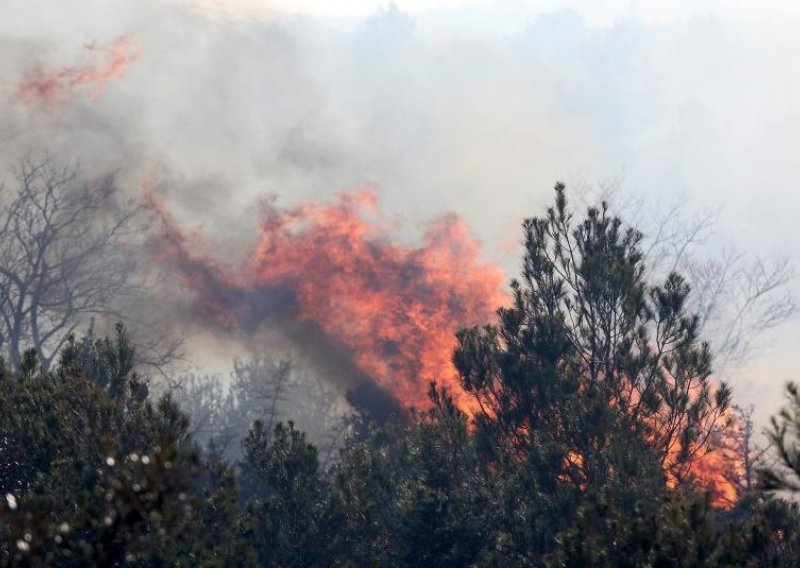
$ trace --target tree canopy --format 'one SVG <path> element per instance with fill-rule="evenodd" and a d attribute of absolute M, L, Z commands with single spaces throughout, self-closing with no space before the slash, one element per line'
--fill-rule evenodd
<path fill-rule="evenodd" d="M 797 490 L 798 389 L 790 388 L 791 406 L 774 421 L 773 441 L 784 466 L 762 471 L 762 485 L 750 487 L 732 507 L 718 508 L 695 476 L 698 459 L 712 449 L 708 440 L 732 427 L 731 389 L 712 379 L 711 347 L 700 338 L 698 317 L 689 310 L 691 289 L 679 274 L 668 274 L 662 282 L 650 282 L 640 234 L 600 205 L 577 221 L 559 184 L 554 205 L 544 216 L 524 222 L 525 250 L 521 278 L 512 283 L 513 302 L 499 311 L 497 324 L 459 331 L 453 357 L 461 388 L 474 399 L 475 408 L 459 409 L 451 393 L 432 383 L 429 407 L 385 423 L 364 425 L 342 445 L 337 460 L 328 460 L 296 425 L 275 412 L 289 368 L 264 362 L 238 366 L 239 387 L 267 395 L 225 394 L 221 388 L 206 391 L 194 414 L 209 411 L 220 428 L 253 418 L 238 453 L 215 451 L 214 436 L 198 438 L 192 421 L 209 417 L 184 414 L 169 391 L 157 398 L 150 382 L 136 371 L 134 347 L 122 325 L 107 339 L 67 337 L 53 366 L 45 364 L 36 348 L 23 353 L 18 365 L 0 370 L 0 565 L 406 566 L 795 566 L 800 556 L 800 512 L 795 504 L 767 490 Z"/>

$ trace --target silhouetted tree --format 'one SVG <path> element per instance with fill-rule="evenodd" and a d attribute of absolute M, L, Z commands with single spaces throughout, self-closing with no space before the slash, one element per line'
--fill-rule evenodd
<path fill-rule="evenodd" d="M 795 383 L 789 383 L 786 388 L 788 404 L 779 414 L 771 419 L 771 429 L 767 432 L 772 448 L 776 454 L 777 462 L 773 467 L 764 467 L 759 470 L 761 485 L 768 490 L 779 490 L 796 492 L 800 491 L 800 418 L 800 391 Z"/>
<path fill-rule="evenodd" d="M 152 404 L 147 397 L 146 382 L 132 371 L 134 355 L 121 326 L 116 338 L 80 342 L 69 338 L 53 371 L 41 368 L 35 351 L 26 352 L 18 375 L 0 368 L 0 494 L 5 497 L 0 505 L 0 564 L 81 566 L 92 565 L 173 565 L 193 554 L 201 563 L 217 561 L 233 549 L 236 493 L 223 466 L 212 469 L 198 459 L 188 432 L 189 420 L 167 396 Z M 207 530 L 213 530 L 220 540 L 207 540 Z"/>
<path fill-rule="evenodd" d="M 706 450 L 709 438 L 726 427 L 731 390 L 723 383 L 711 384 L 711 350 L 698 336 L 699 317 L 686 311 L 690 288 L 679 274 L 670 273 L 662 284 L 652 285 L 646 281 L 646 260 L 641 249 L 642 234 L 609 213 L 606 206 L 589 209 L 586 219 L 576 223 L 567 205 L 564 185 L 556 185 L 556 202 L 545 217 L 525 220 L 525 248 L 522 281 L 512 281 L 513 306 L 499 310 L 500 325 L 461 331 L 454 360 L 465 389 L 474 396 L 481 410 L 475 418 L 479 427 L 518 452 L 548 450 L 538 458 L 556 466 L 575 484 L 591 483 L 636 470 L 621 467 L 612 460 L 629 460 L 624 454 L 611 457 L 618 439 L 624 449 L 644 442 L 670 478 L 680 483 L 690 477 L 692 460 Z"/>
<path fill-rule="evenodd" d="M 304 432 L 319 445 L 323 462 L 328 465 L 335 461 L 338 450 L 342 448 L 353 432 L 358 417 L 345 402 L 345 397 L 332 385 L 319 376 L 304 372 L 287 359 L 276 359 L 264 356 L 255 356 L 247 360 L 235 360 L 228 385 L 224 385 L 220 377 L 189 375 L 182 378 L 173 392 L 178 402 L 193 419 L 192 430 L 198 442 L 225 456 L 227 460 L 235 461 L 241 458 L 241 444 L 255 421 L 260 421 L 269 433 L 279 421 L 291 420 L 304 427 Z"/>
<path fill-rule="evenodd" d="M 725 423 L 729 391 L 710 387 L 710 349 L 698 340 L 697 321 L 687 310 L 688 286 L 675 274 L 659 285 L 648 285 L 639 235 L 602 209 L 591 209 L 583 222 L 573 223 L 560 185 L 548 217 L 526 221 L 526 252 L 522 281 L 513 284 L 514 304 L 499 311 L 499 325 L 461 331 L 454 359 L 464 389 L 473 395 L 475 407 L 462 411 L 447 391 L 430 385 L 430 409 L 412 412 L 409 419 L 369 425 L 365 434 L 342 448 L 338 459 L 324 467 L 318 450 L 292 422 L 284 423 L 278 408 L 292 376 L 281 364 L 239 365 L 232 405 L 223 412 L 259 413 L 244 439 L 241 459 L 231 466 L 216 452 L 199 452 L 191 422 L 169 394 L 155 401 L 145 378 L 135 372 L 135 352 L 122 325 L 111 338 L 67 339 L 53 368 L 45 370 L 35 349 L 23 354 L 14 372 L 0 364 L 0 565 L 207 566 L 796 566 L 800 557 L 800 515 L 796 504 L 751 488 L 729 511 L 713 507 L 708 496 L 691 491 L 690 465 Z M 790 407 L 774 420 L 772 437 L 783 465 L 763 473 L 767 488 L 800 490 L 797 437 L 800 432 L 800 391 L 790 385 Z M 210 400 L 221 397 L 221 387 L 202 395 Z M 215 415 L 219 408 L 202 403 L 196 407 Z M 277 382 L 262 382 L 265 369 Z M 753 433 L 745 419 L 741 433 Z"/>
<path fill-rule="evenodd" d="M 169 340 L 139 314 L 131 314 L 123 309 L 142 294 L 144 285 L 138 273 L 138 255 L 134 247 L 141 228 L 136 224 L 138 208 L 134 202 L 123 198 L 112 175 L 91 179 L 82 178 L 77 167 L 59 165 L 51 158 L 21 160 L 14 174 L 15 188 L 4 188 L 0 204 L 0 347 L 7 357 L 7 364 L 15 371 L 21 367 L 24 350 L 34 348 L 42 365 L 48 369 L 70 335 L 89 325 L 94 318 L 118 320 L 123 319 L 147 329 L 137 338 L 142 356 L 155 365 L 162 366 L 174 358 L 181 340 Z"/>
<path fill-rule="evenodd" d="M 713 344 L 716 375 L 723 376 L 735 371 L 754 353 L 765 333 L 796 315 L 797 307 L 789 286 L 796 276 L 788 257 L 747 254 L 720 239 L 718 234 L 719 214 L 707 211 L 692 212 L 686 198 L 680 198 L 669 204 L 650 204 L 621 192 L 621 179 L 613 179 L 600 185 L 599 192 L 585 191 L 577 194 L 585 201 L 588 195 L 609 203 L 627 219 L 636 219 L 638 229 L 643 230 L 642 250 L 646 259 L 649 277 L 662 278 L 670 272 L 680 272 L 693 289 L 687 308 L 699 316 L 699 333 Z"/>

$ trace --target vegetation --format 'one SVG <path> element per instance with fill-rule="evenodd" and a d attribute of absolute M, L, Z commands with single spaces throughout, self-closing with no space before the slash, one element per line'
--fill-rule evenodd
<path fill-rule="evenodd" d="M 771 490 L 799 490 L 800 394 L 790 386 L 791 406 L 775 419 L 772 437 L 780 462 L 774 469 L 761 466 L 761 484 L 753 482 L 752 422 L 735 430 L 730 388 L 711 381 L 711 348 L 699 338 L 699 317 L 689 312 L 691 288 L 681 276 L 672 272 L 660 283 L 651 284 L 639 233 L 599 206 L 576 222 L 561 187 L 557 186 L 555 204 L 544 217 L 526 220 L 523 276 L 512 284 L 513 304 L 499 311 L 498 325 L 460 331 L 453 359 L 462 386 L 475 403 L 470 416 L 456 406 L 449 393 L 431 384 L 429 408 L 385 423 L 366 426 L 344 444 L 337 460 L 328 460 L 292 422 L 276 421 L 272 409 L 288 379 L 286 365 L 239 365 L 237 375 L 241 389 L 229 397 L 216 387 L 204 392 L 193 419 L 221 425 L 203 440 L 169 392 L 157 399 L 135 368 L 134 348 L 121 325 L 110 339 L 68 337 L 55 364 L 47 365 L 36 348 L 23 354 L 18 365 L 0 371 L 0 565 L 422 566 L 796 566 L 800 557 L 800 513 L 794 502 Z M 697 483 L 696 465 L 720 438 L 736 441 L 742 466 L 735 506 L 723 508 Z M 239 452 L 215 451 L 216 435 L 233 427 L 220 408 L 253 421 Z M 259 396 L 242 394 L 257 388 L 259 367 L 274 379 Z"/>
<path fill-rule="evenodd" d="M 168 338 L 156 324 L 164 324 L 142 305 L 147 284 L 141 277 L 139 252 L 141 228 L 139 206 L 122 196 L 114 175 L 87 180 L 76 165 L 60 165 L 50 157 L 22 159 L 12 176 L 10 189 L 0 182 L 0 237 L 0 350 L 12 370 L 19 370 L 26 347 L 36 349 L 38 363 L 48 369 L 70 336 L 91 322 L 122 319 L 135 331 L 140 361 L 161 368 L 177 356 L 182 341 Z"/>

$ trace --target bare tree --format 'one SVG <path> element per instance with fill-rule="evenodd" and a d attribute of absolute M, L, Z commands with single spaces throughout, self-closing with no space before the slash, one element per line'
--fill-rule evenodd
<path fill-rule="evenodd" d="M 727 486 L 732 492 L 722 496 L 731 506 L 746 496 L 754 494 L 758 488 L 758 471 L 768 466 L 767 453 L 767 447 L 759 445 L 755 440 L 756 432 L 755 423 L 753 418 L 754 406 L 745 408 L 735 405 L 731 409 L 732 422 L 730 427 L 720 432 L 710 440 L 709 445 L 719 458 L 715 470 L 721 475 Z"/>
<path fill-rule="evenodd" d="M 143 283 L 137 276 L 138 254 L 135 249 L 142 229 L 136 225 L 138 207 L 132 200 L 123 201 L 113 174 L 87 180 L 82 178 L 76 165 L 59 166 L 49 156 L 41 159 L 23 159 L 13 173 L 14 187 L 3 186 L 0 195 L 0 346 L 12 368 L 19 368 L 24 351 L 31 347 L 35 349 L 43 366 L 47 368 L 69 337 L 97 318 L 127 321 L 136 327 L 132 314 L 124 313 L 124 304 L 143 294 Z M 176 347 L 169 342 L 160 346 L 161 352 L 154 360 L 163 361 Z"/>
<path fill-rule="evenodd" d="M 346 404 L 345 397 L 329 383 L 318 376 L 298 369 L 289 359 L 276 359 L 266 356 L 255 356 L 245 361 L 235 360 L 227 387 L 218 375 L 205 376 L 189 375 L 182 378 L 172 391 L 179 404 L 191 416 L 195 435 L 199 442 L 233 462 L 241 457 L 240 443 L 246 436 L 254 421 L 260 420 L 270 432 L 278 422 L 293 421 L 318 445 L 323 465 L 327 466 L 335 462 L 338 452 L 345 444 L 354 431 L 358 418 L 355 412 Z"/>
<path fill-rule="evenodd" d="M 618 175 L 593 187 L 583 184 L 579 189 L 579 201 L 586 203 L 604 201 L 613 204 L 622 217 L 635 220 L 645 236 L 643 248 L 650 272 L 657 278 L 672 272 L 678 272 L 685 276 L 692 289 L 690 299 L 692 311 L 700 316 L 700 334 L 712 343 L 716 376 L 726 376 L 752 355 L 764 333 L 787 321 L 797 313 L 797 306 L 788 286 L 796 276 L 788 258 L 764 256 L 735 250 L 718 232 L 719 212 L 692 211 L 686 199 L 677 199 L 666 206 L 649 207 L 643 200 L 622 191 L 622 175 Z"/>
<path fill-rule="evenodd" d="M 687 275 L 693 291 L 691 298 L 694 310 L 700 317 L 700 330 L 713 344 L 717 373 L 726 374 L 753 354 L 760 336 L 795 315 L 797 308 L 788 286 L 796 274 L 786 257 L 769 258 L 741 252 L 730 246 L 721 246 L 712 240 L 715 235 L 718 218 L 712 214 L 703 214 L 692 217 L 685 214 L 685 205 L 676 205 L 659 221 L 653 223 L 658 229 L 650 243 L 649 258 L 653 259 L 653 270 L 676 270 Z"/>

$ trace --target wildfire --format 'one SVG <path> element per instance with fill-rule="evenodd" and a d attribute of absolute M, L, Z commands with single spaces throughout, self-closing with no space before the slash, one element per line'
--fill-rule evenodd
<path fill-rule="evenodd" d="M 198 233 L 184 231 L 153 191 L 145 189 L 146 204 L 163 221 L 155 256 L 176 269 L 195 296 L 195 312 L 228 331 L 250 334 L 261 326 L 283 326 L 289 321 L 310 323 L 351 360 L 355 368 L 407 407 L 427 407 L 427 383 L 431 378 L 448 387 L 459 407 L 472 415 L 477 403 L 458 386 L 450 356 L 455 345 L 454 333 L 459 327 L 491 321 L 496 307 L 508 301 L 502 287 L 503 275 L 498 267 L 482 259 L 479 243 L 470 238 L 464 221 L 451 213 L 428 222 L 420 245 L 406 247 L 392 242 L 378 213 L 377 195 L 371 190 L 341 194 L 329 204 L 308 202 L 284 210 L 271 201 L 264 205 L 257 240 L 243 264 L 234 268 L 208 254 Z M 735 459 L 728 450 L 700 454 L 691 464 L 689 474 L 699 486 L 711 492 L 715 505 L 728 508 L 737 498 L 729 473 Z"/>
<path fill-rule="evenodd" d="M 739 499 L 739 491 L 736 484 L 736 480 L 745 474 L 741 471 L 742 465 L 737 456 L 732 454 L 730 450 L 722 448 L 715 448 L 714 450 L 700 457 L 692 464 L 691 473 L 698 486 L 709 492 L 712 504 L 717 507 L 727 509 L 731 508 Z"/>
<path fill-rule="evenodd" d="M 88 97 L 92 100 L 99 98 L 104 92 L 109 81 L 123 75 L 129 65 L 139 58 L 139 52 L 129 35 L 117 37 L 107 45 L 95 45 L 87 46 L 88 52 L 105 54 L 105 60 L 100 64 L 77 67 L 69 67 L 49 72 L 38 72 L 27 77 L 17 87 L 16 92 L 18 100 L 31 105 L 38 105 L 51 108 L 67 99 L 70 93 L 77 88 L 88 88 Z"/>
<path fill-rule="evenodd" d="M 755 483 L 753 462 L 757 460 L 743 430 L 742 424 L 739 418 L 731 416 L 730 424 L 725 428 L 715 432 L 704 448 L 706 451 L 692 462 L 691 475 L 695 483 L 709 493 L 713 505 L 720 508 L 729 509 L 734 506 L 742 494 L 751 488 Z M 749 472 L 745 464 L 746 459 L 751 460 Z"/>
<path fill-rule="evenodd" d="M 403 406 L 427 406 L 427 380 L 434 379 L 446 386 L 456 387 L 451 356 L 455 344 L 454 333 L 459 327 L 487 322 L 504 299 L 502 270 L 482 259 L 480 245 L 469 237 L 464 221 L 452 213 L 428 222 L 420 245 L 412 246 L 395 245 L 383 227 L 374 190 L 342 194 L 329 204 L 307 203 L 283 210 L 271 202 L 264 205 L 257 242 L 243 266 L 232 268 L 202 252 L 200 240 L 183 232 L 152 192 L 147 192 L 149 205 L 164 220 L 158 255 L 176 266 L 196 296 L 198 309 L 225 328 L 248 332 L 261 325 L 279 325 L 283 318 L 312 323 L 331 341 L 348 354 L 356 368 L 394 396 Z M 458 388 L 450 388 L 460 407 L 470 410 L 472 401 Z"/>

